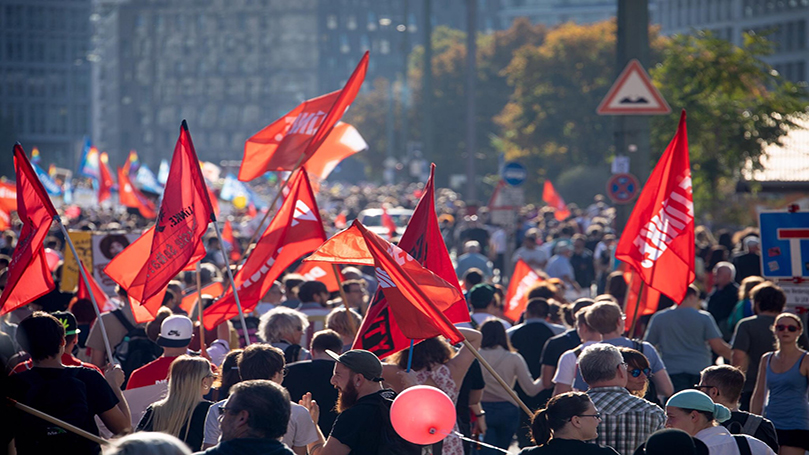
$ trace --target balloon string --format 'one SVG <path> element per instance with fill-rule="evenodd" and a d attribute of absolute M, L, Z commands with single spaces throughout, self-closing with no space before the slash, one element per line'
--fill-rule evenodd
<path fill-rule="evenodd" d="M 484 447 L 499 451 L 503 453 L 510 454 L 509 451 L 477 440 L 465 437 L 464 435 L 458 432 L 454 431 L 450 433 L 443 431 L 441 433 L 448 436 L 454 434 L 461 439 L 478 445 Z"/>
<path fill-rule="evenodd" d="M 406 372 L 410 373 L 412 363 L 413 353 L 414 343 L 414 339 L 411 339 L 410 347 L 409 352 L 408 359 L 407 368 Z"/>

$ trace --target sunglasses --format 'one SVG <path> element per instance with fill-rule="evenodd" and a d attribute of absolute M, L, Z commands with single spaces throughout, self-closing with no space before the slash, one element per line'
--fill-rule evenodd
<path fill-rule="evenodd" d="M 629 371 L 630 375 L 635 378 L 639 377 L 642 372 L 646 377 L 651 377 L 651 372 L 650 368 L 636 369 L 638 368 L 630 370 Z"/>
<path fill-rule="evenodd" d="M 776 331 L 780 332 L 787 331 L 787 330 L 791 333 L 796 333 L 799 329 L 799 327 L 791 325 L 782 325 L 780 324 L 775 326 Z"/>

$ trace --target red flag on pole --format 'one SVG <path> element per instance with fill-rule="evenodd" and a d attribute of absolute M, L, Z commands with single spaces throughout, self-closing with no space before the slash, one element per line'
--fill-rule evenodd
<path fill-rule="evenodd" d="M 154 229 L 148 257 L 142 262 L 129 262 L 128 267 L 141 267 L 127 289 L 129 296 L 139 302 L 144 302 L 162 290 L 193 258 L 210 221 L 215 221 L 211 205 L 188 128 L 187 123 L 183 121 L 173 156 L 162 203 Z"/>
<path fill-rule="evenodd" d="M 302 262 L 294 273 L 302 275 L 306 281 L 319 281 L 325 284 L 329 292 L 335 292 L 339 291 L 338 277 L 335 274 L 333 265 L 328 263 L 308 262 Z"/>
<path fill-rule="evenodd" d="M 16 144 L 13 149 L 16 178 L 17 214 L 24 223 L 8 269 L 8 275 L 6 287 L 0 296 L 0 316 L 30 302 L 54 289 L 53 278 L 44 255 L 43 244 L 53 221 L 58 215 L 20 144 Z"/>
<path fill-rule="evenodd" d="M 538 281 L 545 280 L 537 274 L 525 261 L 519 259 L 516 264 L 505 298 L 504 316 L 514 321 L 518 321 L 527 304 L 527 297 L 529 289 Z"/>
<path fill-rule="evenodd" d="M 419 261 L 423 266 L 453 285 L 460 293 L 460 286 L 440 231 L 435 208 L 434 183 L 435 165 L 431 165 L 431 174 L 418 204 L 398 245 L 412 257 Z M 402 333 L 395 318 L 391 317 L 388 300 L 381 290 L 373 297 L 352 348 L 370 350 L 382 358 L 408 348 L 411 340 Z M 468 322 L 470 318 L 465 299 L 462 298 L 443 313 L 454 323 Z"/>
<path fill-rule="evenodd" d="M 241 249 L 238 242 L 234 237 L 232 225 L 227 219 L 221 232 L 223 241 L 226 243 L 224 246 L 229 253 L 230 260 L 234 262 L 238 262 L 241 258 Z"/>
<path fill-rule="evenodd" d="M 153 219 L 157 216 L 154 203 L 143 195 L 132 183 L 127 171 L 122 168 L 118 168 L 119 194 L 119 200 L 121 205 L 132 208 L 137 208 L 140 213 L 144 218 Z"/>
<path fill-rule="evenodd" d="M 99 174 L 100 176 L 98 182 L 98 202 L 100 203 L 110 198 L 111 194 L 111 190 L 114 184 L 112 176 L 108 166 L 108 156 L 106 152 L 102 152 L 100 155 L 99 164 Z"/>
<path fill-rule="evenodd" d="M 350 156 L 367 149 L 368 145 L 358 131 L 352 125 L 341 122 L 336 125 L 331 133 L 327 137 L 317 152 L 308 160 L 304 166 L 311 178 L 315 177 L 320 180 L 325 180 L 328 176 L 341 161 Z"/>
<path fill-rule="evenodd" d="M 97 304 L 100 312 L 110 311 L 114 308 L 108 296 L 101 288 L 93 276 L 86 268 L 83 263 L 80 263 L 90 283 L 90 289 L 85 285 L 85 281 L 80 277 L 78 281 L 78 287 L 76 295 L 77 299 L 84 299 L 92 301 L 91 296 L 95 297 L 95 301 Z"/>
<path fill-rule="evenodd" d="M 571 214 L 564 200 L 558 193 L 553 186 L 550 180 L 545 180 L 542 198 L 545 203 L 556 209 L 555 214 L 555 218 L 559 221 L 565 221 Z"/>
<path fill-rule="evenodd" d="M 269 290 L 275 280 L 282 272 L 303 255 L 315 250 L 326 238 L 319 212 L 308 178 L 305 171 L 299 171 L 292 179 L 290 192 L 283 204 L 257 243 L 256 247 L 236 274 L 234 280 L 244 313 L 251 311 Z M 206 328 L 212 329 L 221 323 L 238 315 L 238 310 L 231 288 L 226 294 L 205 310 L 203 321 Z"/>
<path fill-rule="evenodd" d="M 342 90 L 334 92 L 306 101 L 278 120 L 269 125 L 251 137 L 246 141 L 243 159 L 238 178 L 242 181 L 248 181 L 260 176 L 269 171 L 292 171 L 303 154 L 300 165 L 304 164 L 318 149 L 355 98 L 364 80 L 368 64 L 369 53 L 366 52 Z"/>
<path fill-rule="evenodd" d="M 463 298 L 463 294 L 453 285 L 424 267 L 403 250 L 369 231 L 356 219 L 351 227 L 337 234 L 327 241 L 304 261 L 314 261 L 374 265 L 380 289 L 387 299 L 390 310 L 404 336 L 409 339 L 420 340 L 441 335 L 447 337 L 454 344 L 464 340 L 463 336 L 443 312 Z"/>
<path fill-rule="evenodd" d="M 631 329 L 633 321 L 638 319 L 643 316 L 653 314 L 657 311 L 659 304 L 660 292 L 648 286 L 642 286 L 643 282 L 639 274 L 634 271 L 631 266 L 626 263 L 622 263 L 619 267 L 627 284 L 627 293 L 625 299 L 625 330 L 627 333 Z M 634 337 L 634 334 L 629 334 L 628 337 Z M 637 305 L 637 317 L 635 317 L 636 310 Z"/>
<path fill-rule="evenodd" d="M 615 254 L 616 258 L 627 263 L 638 272 L 643 282 L 679 303 L 684 299 L 687 286 L 695 279 L 694 264 L 694 215 L 685 110 L 683 110 L 676 133 L 646 183 L 618 243 Z"/>

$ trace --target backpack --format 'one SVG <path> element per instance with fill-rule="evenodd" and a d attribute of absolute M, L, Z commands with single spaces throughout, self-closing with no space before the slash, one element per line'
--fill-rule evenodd
<path fill-rule="evenodd" d="M 740 455 L 752 455 L 752 452 L 749 443 L 745 437 L 741 435 L 734 435 L 733 437 L 738 447 Z"/>
<path fill-rule="evenodd" d="M 730 433 L 737 435 L 745 434 L 756 437 L 754 436 L 763 421 L 763 417 L 753 414 L 749 414 L 743 425 L 735 420 L 726 426 L 726 427 Z"/>
<path fill-rule="evenodd" d="M 113 359 L 120 365 L 124 372 L 127 381 L 132 372 L 136 369 L 147 364 L 160 357 L 162 350 L 157 344 L 148 338 L 144 328 L 135 326 L 128 320 L 121 310 L 114 310 L 112 313 L 124 327 L 128 332 L 121 341 L 113 348 Z"/>
<path fill-rule="evenodd" d="M 247 326 L 247 331 L 251 341 L 255 342 L 259 340 L 258 333 L 258 328 L 260 324 L 260 318 L 253 316 L 245 316 L 245 322 Z M 241 321 L 237 319 L 231 322 L 238 335 L 241 349 L 247 346 L 247 345 L 241 325 Z"/>
<path fill-rule="evenodd" d="M 410 442 L 401 437 L 394 429 L 390 420 L 390 409 L 395 395 L 392 391 L 389 390 L 380 392 L 382 399 L 380 402 L 380 413 L 383 424 L 384 430 L 381 435 L 380 446 L 377 453 L 380 455 L 420 455 L 422 452 L 422 446 Z"/>

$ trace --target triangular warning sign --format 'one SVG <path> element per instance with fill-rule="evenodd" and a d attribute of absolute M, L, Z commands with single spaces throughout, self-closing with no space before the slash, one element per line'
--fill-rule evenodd
<path fill-rule="evenodd" d="M 668 104 L 656 88 L 652 84 L 649 76 L 637 59 L 633 59 L 622 72 L 596 110 L 599 115 L 640 115 L 669 114 L 671 110 Z"/>

